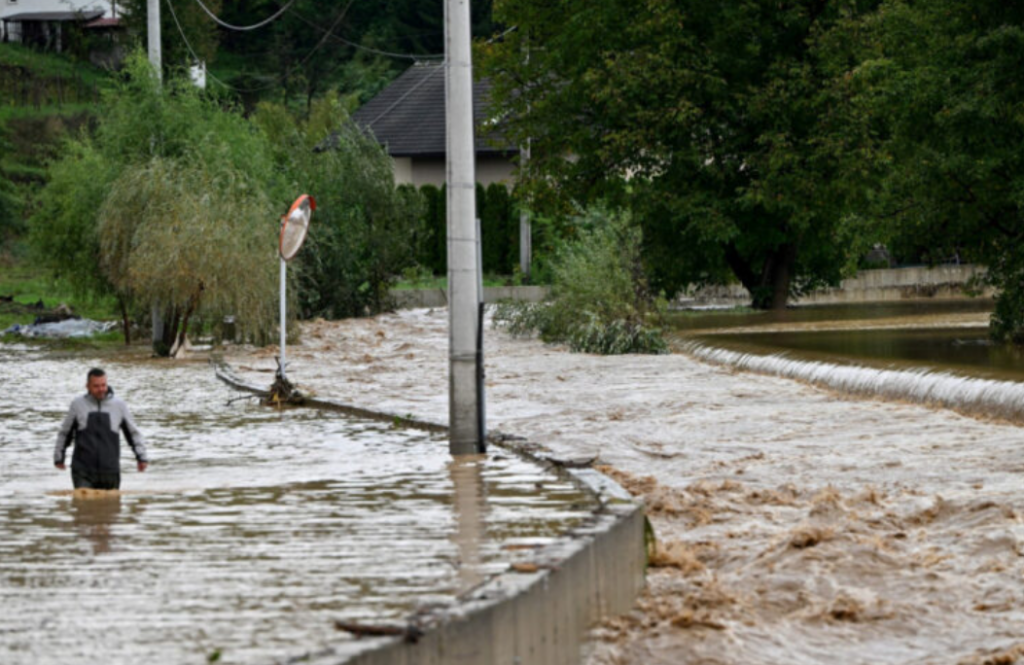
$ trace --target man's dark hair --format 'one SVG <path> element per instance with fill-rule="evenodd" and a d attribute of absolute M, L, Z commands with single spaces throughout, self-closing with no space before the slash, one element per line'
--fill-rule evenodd
<path fill-rule="evenodd" d="M 93 368 L 88 371 L 87 377 L 87 382 L 92 378 L 97 377 L 101 377 L 106 376 L 105 371 L 101 368 Z"/>

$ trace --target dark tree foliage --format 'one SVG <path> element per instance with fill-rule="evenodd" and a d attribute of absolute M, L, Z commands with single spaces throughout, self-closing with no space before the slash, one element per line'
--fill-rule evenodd
<path fill-rule="evenodd" d="M 504 111 L 509 135 L 519 143 L 532 139 L 532 159 L 523 174 L 534 206 L 549 214 L 564 213 L 567 202 L 603 201 L 630 207 L 643 227 L 646 253 L 655 286 L 671 292 L 687 282 L 721 280 L 727 269 L 749 289 L 757 307 L 783 307 L 791 294 L 838 278 L 853 248 L 842 220 L 844 190 L 834 177 L 843 158 L 841 88 L 835 88 L 833 64 L 819 55 L 818 43 L 848 20 L 869 10 L 876 2 L 805 0 L 790 3 L 756 0 L 723 3 L 706 0 L 663 0 L 549 3 L 542 0 L 502 0 L 495 5 L 495 19 L 519 28 L 499 43 L 480 48 L 487 72 L 495 81 L 496 106 Z"/>
<path fill-rule="evenodd" d="M 353 97 L 353 105 L 367 101 L 417 57 L 438 56 L 444 52 L 443 0 L 297 0 L 292 8 L 271 24 L 257 30 L 243 32 L 220 29 L 221 57 L 228 81 L 250 100 L 267 99 L 290 101 L 301 98 L 308 109 L 313 99 L 331 89 Z M 224 5 L 223 18 L 234 25 L 249 25 L 271 15 L 285 3 L 279 1 L 249 0 Z M 472 0 L 474 34 L 489 36 L 491 29 L 490 0 Z"/>
<path fill-rule="evenodd" d="M 170 0 L 174 10 L 168 6 L 168 0 L 160 0 L 161 60 L 166 74 L 194 65 L 196 60 L 189 48 L 189 44 L 199 58 L 209 64 L 215 62 L 218 53 L 219 33 L 216 25 L 194 1 Z M 119 15 L 142 49 L 147 49 L 148 0 L 122 0 Z M 219 14 L 223 6 L 222 0 L 202 0 L 212 12 Z M 178 23 L 182 27 L 179 33 Z M 178 24 L 174 20 L 176 15 Z"/>
<path fill-rule="evenodd" d="M 419 190 L 423 198 L 425 223 L 427 236 L 424 243 L 420 245 L 420 249 L 417 260 L 420 265 L 436 275 L 447 273 L 446 222 L 446 190 L 443 186 L 439 188 L 431 185 L 426 185 Z"/>
<path fill-rule="evenodd" d="M 485 273 L 508 275 L 513 274 L 513 268 L 518 262 L 518 218 L 507 188 L 500 183 L 493 183 L 484 189 L 481 199 L 486 206 L 479 214 L 481 221 L 482 262 Z"/>
<path fill-rule="evenodd" d="M 936 0 L 929 2 L 888 1 L 862 24 L 865 48 L 853 78 L 859 80 L 858 104 L 867 112 L 863 149 L 882 174 L 872 191 L 874 218 L 899 252 L 922 257 L 930 263 L 967 260 L 988 266 L 990 282 L 1000 290 L 991 330 L 995 338 L 1024 343 L 1024 177 L 1024 5 L 993 0 Z"/>
<path fill-rule="evenodd" d="M 8 243 L 24 231 L 24 223 L 22 219 L 21 207 L 16 188 L 0 163 L 0 249 L 4 248 Z M 4 153 L 10 149 L 10 145 L 7 141 L 2 131 L 0 131 L 0 154 Z"/>
<path fill-rule="evenodd" d="M 297 123 L 282 105 L 262 104 L 253 118 L 272 143 L 281 178 L 277 187 L 292 197 L 304 192 L 313 195 L 318 204 L 307 240 L 294 263 L 301 316 L 336 318 L 379 313 L 391 307 L 389 290 L 400 273 L 415 263 L 417 239 L 424 235 L 422 198 L 414 188 L 395 188 L 391 161 L 382 148 L 349 120 L 333 95 L 317 102 L 307 121 Z M 330 149 L 313 151 L 329 134 L 332 138 Z"/>

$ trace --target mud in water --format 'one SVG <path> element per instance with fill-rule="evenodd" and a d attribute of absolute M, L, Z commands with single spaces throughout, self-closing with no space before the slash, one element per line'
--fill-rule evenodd
<path fill-rule="evenodd" d="M 0 360 L 10 391 L 0 410 L 0 657 L 2 665 L 53 665 L 67 663 L 202 663 L 215 656 L 224 663 L 266 663 L 293 657 L 351 637 L 334 629 L 335 620 L 377 623 L 399 622 L 417 609 L 456 602 L 457 597 L 489 577 L 531 559 L 534 550 L 581 523 L 595 506 L 573 484 L 503 450 L 455 462 L 449 454 L 446 438 L 310 409 L 274 410 L 260 407 L 218 382 L 207 363 L 152 361 L 143 357 L 116 360 L 48 355 L 28 348 L 0 346 Z M 128 401 L 148 442 L 153 462 L 145 473 L 138 473 L 124 445 L 121 491 L 72 490 L 68 471 L 56 471 L 51 460 L 57 429 L 69 401 L 83 390 L 87 369 L 104 363 L 112 387 Z"/>
<path fill-rule="evenodd" d="M 1022 658 L 1024 614 L 1024 432 L 1016 426 L 971 419 L 945 409 L 879 400 L 848 399 L 792 380 L 708 364 L 687 356 L 600 357 L 576 354 L 532 340 L 517 340 L 489 328 L 485 344 L 489 427 L 534 439 L 569 457 L 593 456 L 647 504 L 659 540 L 646 591 L 633 613 L 598 626 L 580 659 L 589 665 L 709 663 L 748 664 L 960 663 L 1009 662 Z M 317 393 L 361 406 L 387 409 L 444 422 L 447 417 L 447 311 L 414 310 L 372 319 L 307 324 L 289 376 Z M 232 360 L 256 379 L 273 367 L 273 350 L 239 350 Z"/>

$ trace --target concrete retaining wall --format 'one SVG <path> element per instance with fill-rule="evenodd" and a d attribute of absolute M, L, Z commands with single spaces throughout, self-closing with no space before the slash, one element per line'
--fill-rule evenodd
<path fill-rule="evenodd" d="M 971 279 L 983 275 L 985 271 L 983 267 L 971 265 L 949 265 L 930 268 L 921 266 L 889 269 L 863 270 L 855 277 L 843 280 L 839 287 L 819 289 L 792 302 L 797 305 L 838 304 L 885 302 L 913 299 L 958 299 L 972 297 L 963 291 Z M 692 289 L 678 299 L 676 304 L 683 306 L 712 304 L 719 305 L 744 305 L 750 302 L 749 292 L 739 284 Z M 447 292 L 443 289 L 423 289 L 419 290 L 392 290 L 391 294 L 395 299 L 399 309 L 447 306 Z M 491 303 L 506 299 L 539 302 L 547 296 L 549 289 L 543 286 L 515 286 L 511 287 L 484 287 L 485 302 Z M 980 295 L 990 297 L 995 292 L 989 287 L 979 289 Z"/>
<path fill-rule="evenodd" d="M 964 291 L 970 280 L 983 275 L 986 268 L 972 265 L 950 265 L 931 268 L 925 267 L 909 267 L 860 271 L 856 277 L 843 280 L 838 287 L 819 289 L 791 302 L 791 304 L 802 305 L 866 303 L 921 299 L 959 299 L 973 297 Z M 735 305 L 750 304 L 750 295 L 743 286 L 735 285 L 707 287 L 690 291 L 677 302 L 683 306 L 708 304 Z M 990 296 L 994 293 L 990 287 L 979 289 L 981 296 Z"/>
<path fill-rule="evenodd" d="M 590 468 L 574 468 L 576 461 L 555 459 L 544 446 L 492 431 L 488 443 L 528 457 L 558 473 L 567 474 L 600 505 L 583 524 L 537 551 L 531 561 L 536 570 L 507 570 L 460 597 L 460 602 L 449 607 L 431 608 L 408 618 L 404 625 L 394 627 L 405 635 L 343 641 L 317 652 L 302 654 L 287 662 L 323 665 L 576 665 L 580 659 L 580 647 L 588 629 L 602 618 L 627 613 L 645 584 L 646 555 L 644 507 L 608 477 Z M 383 412 L 370 411 L 328 400 L 306 398 L 305 405 L 331 409 L 433 431 L 448 429 L 441 424 Z M 226 365 L 217 366 L 218 377 L 237 388 L 266 396 L 266 390 L 240 380 Z"/>
<path fill-rule="evenodd" d="M 843 280 L 838 288 L 829 288 L 817 290 L 798 300 L 796 304 L 831 304 L 894 301 L 912 299 L 958 299 L 970 297 L 963 290 L 973 278 L 983 276 L 986 270 L 982 267 L 971 265 L 950 265 L 933 267 L 910 267 L 861 271 L 856 277 Z M 992 296 L 993 290 L 987 287 L 981 291 L 983 295 Z"/>
<path fill-rule="evenodd" d="M 527 665 L 576 665 L 580 659 L 580 644 L 588 628 L 601 618 L 628 612 L 643 585 L 644 553 L 644 518 L 642 508 L 627 498 L 609 500 L 591 523 L 546 549 L 535 559 L 541 569 L 535 572 L 502 574 L 470 593 L 459 605 L 430 617 L 430 624 L 415 644 L 400 638 L 382 638 L 345 644 L 307 661 L 313 665 Z"/>

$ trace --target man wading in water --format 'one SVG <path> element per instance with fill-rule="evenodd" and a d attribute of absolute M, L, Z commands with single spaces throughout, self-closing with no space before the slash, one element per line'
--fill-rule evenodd
<path fill-rule="evenodd" d="M 108 388 L 106 375 L 103 369 L 94 368 L 87 373 L 87 394 L 74 399 L 60 429 L 54 454 L 54 465 L 61 470 L 65 469 L 65 450 L 74 442 L 75 448 L 72 463 L 72 479 L 75 488 L 120 489 L 120 432 L 123 432 L 136 457 L 138 471 L 144 472 L 148 465 L 148 459 L 142 435 L 136 426 L 126 403 L 113 395 L 113 389 Z"/>

